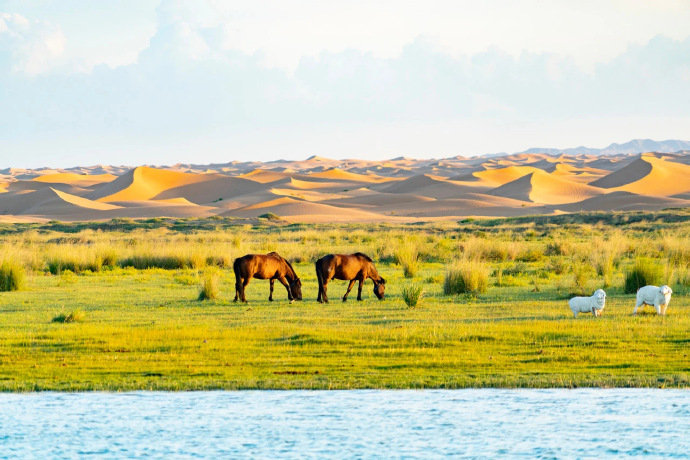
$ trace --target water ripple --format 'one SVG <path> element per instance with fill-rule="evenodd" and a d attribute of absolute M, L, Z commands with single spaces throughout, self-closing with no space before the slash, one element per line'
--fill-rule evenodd
<path fill-rule="evenodd" d="M 340 391 L 303 391 L 75 393 L 0 394 L 0 458 L 45 458 L 86 457 L 109 458 L 214 458 L 221 457 L 352 458 L 530 457 L 541 458 L 585 457 L 685 457 L 690 450 L 690 391 L 677 390 L 629 389 L 534 390 L 480 390 Z"/>

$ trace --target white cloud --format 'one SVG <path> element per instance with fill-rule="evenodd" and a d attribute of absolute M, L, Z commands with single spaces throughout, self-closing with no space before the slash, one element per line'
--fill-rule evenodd
<path fill-rule="evenodd" d="M 621 53 L 632 43 L 643 43 L 661 33 L 675 39 L 684 39 L 690 35 L 690 4 L 677 0 L 663 0 L 652 2 L 637 0 L 594 1 L 542 0 L 430 0 L 423 2 L 412 0 L 352 0 L 347 2 L 314 0 L 299 0 L 287 2 L 280 0 L 239 1 L 205 0 L 215 13 L 210 15 L 207 7 L 198 15 L 195 8 L 186 7 L 187 15 L 199 17 L 199 22 L 222 24 L 227 33 L 226 47 L 252 54 L 258 52 L 264 54 L 266 64 L 294 70 L 302 57 L 352 49 L 372 53 L 375 57 L 390 58 L 398 56 L 406 45 L 419 37 L 451 55 L 471 55 L 496 47 L 515 57 L 524 52 L 555 54 L 571 58 L 578 65 L 591 72 L 595 63 L 604 62 Z M 177 6 L 183 2 L 175 0 Z"/>
<path fill-rule="evenodd" d="M 688 137 L 683 128 L 690 100 L 687 83 L 690 72 L 690 38 L 676 26 L 685 15 L 684 3 L 604 3 L 522 2 L 492 1 L 478 5 L 461 2 L 374 2 L 237 2 L 165 0 L 157 10 L 158 26 L 144 50 L 125 66 L 78 66 L 70 47 L 72 32 L 21 15 L 0 15 L 0 106 L 14 108 L 0 112 L 0 159 L 7 163 L 29 158 L 33 161 L 69 154 L 75 163 L 88 163 L 95 153 L 113 156 L 98 161 L 138 163 L 143 155 L 155 162 L 226 160 L 250 153 L 254 158 L 303 157 L 310 153 L 338 156 L 389 155 L 437 156 L 519 150 L 536 145 L 604 144 L 636 137 Z M 667 20 L 667 35 L 645 38 Z M 105 57 L 87 62 L 114 62 Z M 650 16 L 646 29 L 641 18 Z"/>
<path fill-rule="evenodd" d="M 39 21 L 30 21 L 26 18 L 18 14 L 0 13 L 0 47 L 9 51 L 9 57 L 5 58 L 9 63 L 13 71 L 33 75 L 48 71 L 58 64 L 64 51 L 65 39 L 60 29 L 49 24 Z"/>

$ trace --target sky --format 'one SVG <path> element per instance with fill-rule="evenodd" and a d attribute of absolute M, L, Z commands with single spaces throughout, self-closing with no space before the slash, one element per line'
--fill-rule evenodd
<path fill-rule="evenodd" d="M 266 1 L 184 0 L 0 0 L 0 168 L 113 164 L 221 163 L 231 161 L 301 159 L 314 155 L 336 158 L 384 159 L 400 156 L 423 158 L 519 151 L 532 147 L 600 147 L 637 138 L 690 140 L 690 1 L 582 0 L 486 0 L 369 1 L 287 0 Z"/>

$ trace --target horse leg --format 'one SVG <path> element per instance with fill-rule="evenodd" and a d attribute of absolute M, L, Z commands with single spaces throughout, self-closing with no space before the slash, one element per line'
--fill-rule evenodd
<path fill-rule="evenodd" d="M 361 279 L 359 280 L 358 289 L 357 301 L 362 301 L 362 295 L 361 297 L 363 284 L 363 279 Z"/>
<path fill-rule="evenodd" d="M 242 282 L 241 287 L 241 292 L 240 290 L 241 297 L 241 301 L 245 303 L 247 303 L 245 292 L 246 286 L 249 284 L 250 278 L 247 278 Z"/>
<path fill-rule="evenodd" d="M 288 299 L 291 303 L 294 299 L 292 297 L 292 292 L 290 292 L 290 286 L 284 276 L 281 276 L 278 280 L 284 287 L 285 285 L 285 290 L 287 291 L 288 295 Z"/>
<path fill-rule="evenodd" d="M 349 284 L 346 292 L 342 299 L 344 303 L 347 299 L 347 297 L 351 290 L 355 282 L 355 280 L 354 279 L 349 281 Z"/>
<path fill-rule="evenodd" d="M 324 279 L 323 281 L 322 290 L 322 299 L 324 303 L 328 303 L 327 290 L 327 280 Z"/>
<path fill-rule="evenodd" d="M 273 301 L 272 294 L 273 296 L 274 284 L 275 279 L 270 279 L 269 282 L 270 282 L 270 286 L 269 301 Z"/>
<path fill-rule="evenodd" d="M 318 285 L 318 287 L 317 302 L 322 303 L 322 294 L 323 284 L 322 279 L 318 265 L 316 268 L 316 273 Z"/>

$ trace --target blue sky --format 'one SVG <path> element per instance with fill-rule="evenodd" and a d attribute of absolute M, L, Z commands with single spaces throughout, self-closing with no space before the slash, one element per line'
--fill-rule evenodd
<path fill-rule="evenodd" d="M 584 145 L 598 147 L 635 138 L 690 138 L 690 6 L 686 1 L 432 1 L 312 1 L 126 0 L 107 2 L 67 0 L 0 0 L 0 167 L 69 166 L 99 164 L 168 164 L 304 158 L 314 154 L 337 158 L 438 157 L 521 150 L 536 146 L 565 147 Z"/>

